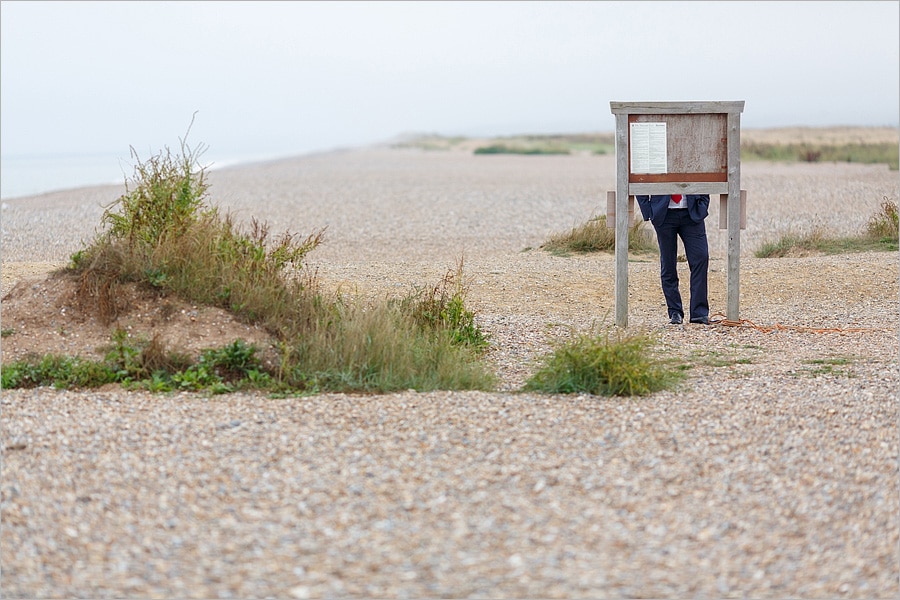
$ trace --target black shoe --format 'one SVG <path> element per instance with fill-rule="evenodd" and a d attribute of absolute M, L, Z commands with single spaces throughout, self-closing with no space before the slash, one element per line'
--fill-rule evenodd
<path fill-rule="evenodd" d="M 670 318 L 670 324 L 676 324 L 674 325 L 682 324 L 683 322 L 683 318 L 682 316 L 677 314 L 673 314 Z"/>
<path fill-rule="evenodd" d="M 699 318 L 694 318 L 690 319 L 691 323 L 707 325 L 709 324 L 709 320 L 708 317 L 697 317 Z"/>

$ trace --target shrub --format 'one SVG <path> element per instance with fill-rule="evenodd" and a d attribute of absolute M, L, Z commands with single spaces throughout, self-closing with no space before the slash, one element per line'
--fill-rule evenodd
<path fill-rule="evenodd" d="M 103 317 L 111 321 L 119 311 L 115 297 L 115 286 L 126 281 L 140 281 L 195 302 L 229 309 L 245 321 L 263 324 L 277 333 L 296 316 L 295 310 L 307 289 L 315 293 L 315 276 L 302 271 L 303 258 L 323 241 L 324 229 L 303 238 L 286 232 L 272 243 L 267 225 L 252 220 L 249 232 L 241 232 L 229 215 L 220 216 L 217 209 L 208 206 L 204 170 L 196 165 L 202 150 L 189 150 L 182 141 L 182 155 L 176 156 L 167 150 L 145 162 L 138 161 L 133 184 L 103 215 L 102 223 L 107 228 L 90 247 L 73 254 L 70 268 L 82 274 L 81 303 L 97 304 Z"/>
<path fill-rule="evenodd" d="M 181 156 L 167 151 L 136 166 L 134 179 L 120 199 L 105 211 L 101 222 L 106 228 L 91 245 L 72 255 L 69 269 L 83 278 L 79 296 L 84 306 L 98 306 L 101 316 L 111 323 L 120 311 L 117 287 L 126 282 L 138 282 L 196 303 L 225 308 L 246 322 L 261 324 L 277 339 L 282 356 L 276 373 L 266 373 L 255 358 L 254 349 L 237 342 L 221 350 L 204 353 L 197 364 L 189 364 L 166 351 L 161 340 L 132 345 L 116 335 L 107 361 L 121 382 L 138 384 L 159 391 L 178 389 L 229 391 L 239 384 L 281 389 L 288 385 L 298 390 L 325 389 L 381 391 L 400 389 L 490 389 L 496 380 L 477 359 L 489 342 L 465 304 L 462 262 L 437 285 L 418 291 L 407 298 L 369 305 L 324 293 L 315 272 L 305 266 L 305 257 L 323 241 L 324 229 L 303 238 L 288 233 L 271 240 L 267 226 L 254 220 L 246 232 L 208 203 L 204 170 L 196 164 L 203 147 L 191 150 L 181 141 Z"/>
<path fill-rule="evenodd" d="M 125 240 L 134 252 L 146 252 L 186 233 L 198 217 L 208 187 L 203 169 L 193 170 L 204 150 L 202 145 L 191 151 L 182 141 L 182 155 L 174 157 L 168 148 L 164 153 L 142 162 L 132 147 L 132 157 L 136 163 L 132 181 L 135 185 L 126 182 L 126 192 L 113 204 L 121 210 L 115 212 L 110 208 L 104 212 L 101 222 L 108 226 L 107 238 Z"/>
<path fill-rule="evenodd" d="M 656 342 L 649 334 L 606 330 L 599 333 L 593 332 L 576 335 L 572 340 L 558 345 L 552 353 L 544 358 L 538 369 L 525 385 L 524 390 L 552 393 L 586 393 L 609 396 L 626 396 L 645 395 L 671 387 L 684 376 L 682 371 L 670 363 L 655 358 L 653 350 Z"/>
<path fill-rule="evenodd" d="M 900 237 L 900 218 L 898 218 L 898 204 L 885 198 L 881 205 L 880 211 L 873 215 L 868 222 L 866 232 L 869 237 L 874 239 L 898 242 L 898 237 Z"/>
<path fill-rule="evenodd" d="M 586 223 L 573 227 L 570 231 L 553 235 L 540 247 L 551 252 L 564 254 L 568 252 L 615 252 L 615 229 L 607 225 L 606 214 L 590 218 Z M 653 236 L 645 226 L 643 221 L 637 220 L 629 229 L 629 251 L 640 253 L 648 253 L 659 252 Z"/>

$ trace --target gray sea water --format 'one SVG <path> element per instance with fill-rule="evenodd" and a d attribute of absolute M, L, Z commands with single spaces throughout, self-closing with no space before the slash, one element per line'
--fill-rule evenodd
<path fill-rule="evenodd" d="M 0 156 L 0 199 L 4 200 L 56 191 L 90 186 L 123 184 L 134 175 L 135 160 L 128 151 L 119 153 L 107 153 L 68 155 L 62 154 L 52 155 Z M 241 164 L 273 159 L 278 157 L 248 156 L 234 157 L 210 157 L 203 155 L 201 163 L 211 170 Z M 140 156 L 143 161 L 148 157 Z"/>

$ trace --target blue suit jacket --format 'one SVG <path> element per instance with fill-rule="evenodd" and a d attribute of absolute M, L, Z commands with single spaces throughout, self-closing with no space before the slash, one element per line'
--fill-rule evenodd
<path fill-rule="evenodd" d="M 670 199 L 670 195 L 636 195 L 636 199 L 640 208 L 644 221 L 650 220 L 657 227 L 664 222 Z M 709 195 L 692 194 L 683 196 L 690 218 L 695 222 L 700 223 L 707 217 L 710 199 Z"/>

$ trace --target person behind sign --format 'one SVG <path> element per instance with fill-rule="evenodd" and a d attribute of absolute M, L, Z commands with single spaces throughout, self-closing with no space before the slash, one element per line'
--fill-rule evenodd
<path fill-rule="evenodd" d="M 690 323 L 709 324 L 708 283 L 709 252 L 705 224 L 710 200 L 709 195 L 635 195 L 645 222 L 649 220 L 655 229 L 660 252 L 660 264 L 661 286 L 666 301 L 670 323 L 683 324 L 684 314 L 677 270 L 677 238 L 681 237 L 690 271 Z"/>

